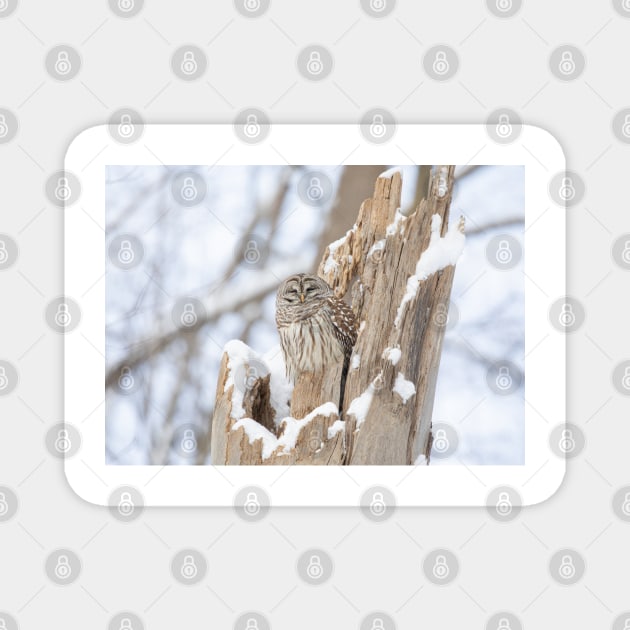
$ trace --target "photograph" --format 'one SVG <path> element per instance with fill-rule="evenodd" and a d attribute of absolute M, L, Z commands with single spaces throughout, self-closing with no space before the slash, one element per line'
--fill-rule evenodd
<path fill-rule="evenodd" d="M 106 415 L 105 458 L 108 465 L 523 465 L 525 449 L 524 296 L 524 166 L 361 165 L 108 166 L 106 170 Z"/>

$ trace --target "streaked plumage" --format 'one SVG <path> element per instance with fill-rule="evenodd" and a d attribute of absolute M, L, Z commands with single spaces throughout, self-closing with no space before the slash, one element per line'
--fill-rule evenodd
<path fill-rule="evenodd" d="M 319 277 L 302 273 L 287 278 L 279 288 L 276 300 L 276 320 L 288 378 L 294 383 L 301 372 L 319 372 L 336 363 L 343 361 L 344 365 L 341 393 L 343 397 L 343 387 L 353 346 L 357 337 L 356 319 L 352 310 L 345 302 L 335 297 L 332 290 L 326 282 Z"/>

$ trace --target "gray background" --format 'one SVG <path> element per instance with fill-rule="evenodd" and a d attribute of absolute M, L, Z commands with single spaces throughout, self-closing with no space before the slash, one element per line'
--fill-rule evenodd
<path fill-rule="evenodd" d="M 18 512 L 0 521 L 0 607 L 7 628 L 36 628 L 44 624 L 70 628 L 120 628 L 120 612 L 133 611 L 148 628 L 232 627 L 250 609 L 268 618 L 272 628 L 357 627 L 373 611 L 385 611 L 401 629 L 428 623 L 432 628 L 497 628 L 503 610 L 511 628 L 537 628 L 623 628 L 630 569 L 629 523 L 613 510 L 613 499 L 628 482 L 628 401 L 616 369 L 630 354 L 624 330 L 628 320 L 627 265 L 616 263 L 613 245 L 627 229 L 628 145 L 613 129 L 614 116 L 630 105 L 624 63 L 630 52 L 630 23 L 621 1 L 589 3 L 526 1 L 512 17 L 498 17 L 482 1 L 423 4 L 399 1 L 375 18 L 359 3 L 274 1 L 258 18 L 244 17 L 232 3 L 147 3 L 136 15 L 122 19 L 104 2 L 20 2 L 0 3 L 0 107 L 13 111 L 20 124 L 16 136 L 0 146 L 2 231 L 19 243 L 18 261 L 0 272 L 2 358 L 17 367 L 18 387 L 0 399 L 0 485 L 12 488 L 19 498 Z M 61 373 L 62 337 L 45 323 L 46 305 L 62 293 L 62 210 L 45 197 L 45 180 L 60 167 L 70 138 L 89 125 L 104 122 L 120 107 L 134 107 L 146 121 L 232 121 L 239 110 L 257 106 L 274 121 L 359 121 L 364 112 L 379 106 L 391 111 L 398 122 L 486 121 L 494 109 L 508 106 L 524 121 L 548 128 L 565 147 L 569 168 L 585 181 L 585 195 L 568 209 L 569 266 L 568 293 L 584 307 L 585 323 L 569 335 L 568 417 L 586 436 L 583 450 L 570 459 L 566 481 L 557 494 L 543 505 L 523 509 L 514 519 L 500 523 L 485 509 L 402 509 L 378 523 L 358 510 L 273 510 L 257 522 L 248 522 L 232 510 L 147 509 L 129 523 L 80 500 L 67 488 L 59 459 L 46 450 L 46 432 L 62 419 Z M 185 81 L 171 72 L 171 56 L 179 46 L 190 42 L 205 51 L 208 63 L 203 77 Z M 314 43 L 330 50 L 335 67 L 320 81 L 305 80 L 295 64 L 301 49 Z M 65 83 L 46 72 L 47 52 L 63 42 L 74 46 L 82 58 L 81 72 Z M 335 563 L 332 576 L 322 585 L 301 581 L 296 569 L 299 557 L 311 548 L 326 551 Z M 433 80 L 423 64 L 423 54 L 436 44 L 448 44 L 460 59 L 455 76 Z M 554 49 L 569 42 L 585 55 L 585 68 L 571 79 L 556 76 L 548 65 Z M 206 558 L 208 571 L 196 584 L 183 584 L 170 573 L 175 555 L 187 549 Z M 459 568 L 453 581 L 436 586 L 422 568 L 428 555 L 443 548 L 455 554 Z M 70 550 L 70 567 L 82 566 L 65 587 L 47 576 L 46 568 L 63 550 Z M 554 572 L 561 556 L 573 557 L 583 576 L 562 582 Z M 133 630 L 142 626 L 131 614 Z"/>

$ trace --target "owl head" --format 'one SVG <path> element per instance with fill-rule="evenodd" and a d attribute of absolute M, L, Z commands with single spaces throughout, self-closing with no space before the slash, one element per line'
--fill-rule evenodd
<path fill-rule="evenodd" d="M 276 303 L 280 306 L 298 306 L 316 302 L 333 294 L 332 290 L 328 284 L 322 279 L 317 276 L 302 273 L 288 277 L 280 286 L 277 295 Z"/>

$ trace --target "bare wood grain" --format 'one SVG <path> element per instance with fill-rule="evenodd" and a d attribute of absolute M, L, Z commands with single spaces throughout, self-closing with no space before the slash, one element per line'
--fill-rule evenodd
<path fill-rule="evenodd" d="M 373 464 L 405 465 L 414 463 L 419 455 L 430 456 L 431 419 L 445 325 L 444 315 L 448 310 L 454 267 L 450 266 L 420 282 L 415 298 L 399 313 L 399 307 L 422 252 L 430 245 L 432 215 L 438 214 L 442 221 L 442 237 L 447 229 L 454 176 L 454 166 L 436 168 L 429 185 L 428 198 L 421 201 L 413 214 L 405 218 L 397 216 L 403 180 L 398 172 L 376 179 L 373 196 L 362 203 L 355 224 L 333 248 L 327 247 L 318 270 L 319 275 L 329 283 L 338 297 L 352 295 L 352 307 L 361 325 L 361 331 L 354 349 L 356 367 L 350 369 L 343 406 L 344 429 L 329 436 L 329 428 L 340 418 L 336 415 L 315 415 L 299 432 L 295 446 L 287 452 L 280 446 L 264 460 L 262 439 L 251 441 L 242 427 L 236 429 L 231 406 L 232 386 L 225 391 L 229 376 L 228 360 L 223 356 L 213 420 L 211 453 L 214 464 Z M 302 419 L 328 401 L 337 401 L 341 368 L 335 365 L 322 374 L 303 374 L 298 378 L 291 401 L 291 415 Z M 276 426 L 269 400 L 269 376 L 259 380 L 244 399 L 245 417 L 253 418 L 278 437 L 282 437 L 283 425 Z M 399 374 L 415 385 L 416 393 L 405 402 L 393 389 Z M 373 395 L 364 419 L 347 410 L 367 390 Z M 396 366 L 383 355 L 387 348 L 398 348 L 402 354 Z"/>

